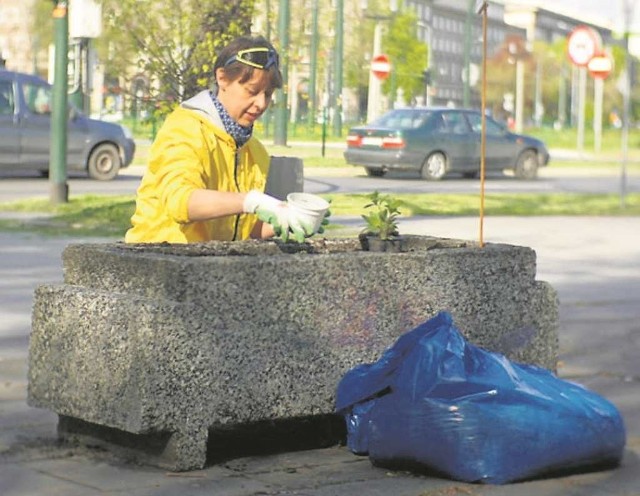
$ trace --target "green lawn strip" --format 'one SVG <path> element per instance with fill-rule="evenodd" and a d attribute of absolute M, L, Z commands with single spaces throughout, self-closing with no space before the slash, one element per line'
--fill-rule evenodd
<path fill-rule="evenodd" d="M 0 231 L 34 231 L 47 235 L 72 235 L 122 238 L 130 224 L 130 219 L 135 207 L 134 197 L 129 195 L 116 196 L 104 195 L 82 195 L 71 197 L 68 203 L 52 206 L 46 199 L 28 200 L 0 204 L 0 212 L 29 212 L 43 215 L 26 220 L 20 217 L 0 216 Z M 620 196 L 615 194 L 529 194 L 525 193 L 509 194 L 489 194 L 485 198 L 485 215 L 490 216 L 640 216 L 640 193 L 631 193 L 625 196 L 625 208 L 621 207 Z M 475 216 L 479 214 L 480 202 L 478 194 L 394 194 L 400 201 L 400 219 L 417 215 L 432 216 Z M 331 211 L 333 216 L 360 216 L 365 212 L 364 207 L 368 202 L 367 194 L 330 194 L 322 196 L 332 201 Z"/>
<path fill-rule="evenodd" d="M 621 208 L 619 195 L 611 194 L 561 194 L 501 193 L 485 195 L 485 214 L 496 216 L 512 216 L 516 215 L 531 216 L 560 215 L 578 216 L 601 215 L 624 216 L 640 216 L 640 193 L 632 193 L 625 196 L 625 209 Z M 427 215 L 432 216 L 444 215 L 459 216 L 478 215 L 480 207 L 480 199 L 478 194 L 397 194 L 391 195 L 401 200 L 401 216 Z M 332 201 L 332 215 L 357 215 L 362 213 L 368 200 L 366 194 L 331 194 L 322 196 Z"/>
<path fill-rule="evenodd" d="M 27 221 L 19 217 L 0 219 L 0 229 L 7 231 L 36 231 L 42 234 L 54 236 L 65 235 L 96 236 L 100 237 L 123 236 L 130 225 L 130 219 L 135 207 L 134 196 L 128 195 L 117 196 L 111 195 L 80 195 L 71 197 L 69 202 L 52 206 L 47 199 L 28 200 L 6 203 L 0 203 L 0 212 L 10 212 L 43 214 Z"/>

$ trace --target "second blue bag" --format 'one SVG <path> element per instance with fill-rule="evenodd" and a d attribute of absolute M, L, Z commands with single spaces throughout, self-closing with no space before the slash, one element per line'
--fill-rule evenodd
<path fill-rule="evenodd" d="M 460 481 L 501 484 L 535 477 L 549 473 L 602 464 L 617 464 L 621 459 L 625 443 L 625 431 L 622 418 L 615 406 L 602 397 L 577 384 L 562 380 L 541 367 L 513 363 L 500 354 L 490 352 L 468 343 L 454 325 L 450 314 L 442 312 L 435 317 L 400 337 L 377 362 L 358 366 L 347 372 L 338 385 L 336 407 L 347 421 L 348 447 L 355 453 L 368 456 L 375 465 L 395 467 L 423 467 Z"/>

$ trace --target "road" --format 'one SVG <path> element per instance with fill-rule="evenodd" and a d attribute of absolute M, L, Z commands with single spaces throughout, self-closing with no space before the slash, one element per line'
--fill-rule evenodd
<path fill-rule="evenodd" d="M 354 193 L 375 191 L 400 193 L 475 193 L 480 191 L 480 181 L 453 177 L 435 182 L 422 181 L 417 175 L 408 173 L 390 173 L 383 178 L 371 178 L 366 176 L 362 168 L 346 167 L 344 168 L 318 169 L 310 168 L 305 171 L 305 191 L 316 194 L 335 193 Z M 519 180 L 508 174 L 495 174 L 488 176 L 485 186 L 486 193 L 496 192 L 509 193 L 527 192 L 532 193 L 620 193 L 620 175 L 618 169 L 586 169 L 568 168 L 554 169 L 550 167 L 541 170 L 539 179 L 534 181 Z M 141 166 L 122 170 L 116 180 L 104 182 L 92 180 L 85 176 L 75 175 L 68 179 L 70 195 L 93 194 L 134 194 L 140 181 Z M 49 196 L 50 184 L 48 180 L 35 175 L 0 172 L 0 201 L 13 201 L 28 198 Z M 640 174 L 628 174 L 627 191 L 640 191 Z"/>

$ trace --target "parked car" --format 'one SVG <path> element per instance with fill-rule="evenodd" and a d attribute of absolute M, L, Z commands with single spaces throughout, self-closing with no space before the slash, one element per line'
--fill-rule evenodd
<path fill-rule="evenodd" d="M 347 138 L 347 149 L 344 154 L 347 163 L 357 166 L 363 166 L 369 176 L 382 176 L 389 170 L 418 170 L 423 178 L 429 180 L 439 180 L 449 173 L 460 173 L 466 177 L 477 177 L 481 166 L 481 137 L 482 115 L 478 111 L 466 109 L 435 108 L 408 108 L 392 110 L 369 124 L 351 128 Z M 523 179 L 535 179 L 539 168 L 549 163 L 549 153 L 544 143 L 536 138 L 512 133 L 493 119 L 486 117 L 486 142 L 485 171 L 513 170 L 516 177 Z"/>
<path fill-rule="evenodd" d="M 15 170 L 35 170 L 46 176 L 49 170 L 50 155 L 51 115 L 51 85 L 39 77 L 0 69 L 0 169 Z M 132 161 L 135 150 L 135 144 L 130 132 L 123 126 L 89 118 L 71 105 L 69 111 L 67 146 L 67 171 L 86 171 L 91 178 L 102 180 L 112 180 L 121 168 L 127 167 Z"/>

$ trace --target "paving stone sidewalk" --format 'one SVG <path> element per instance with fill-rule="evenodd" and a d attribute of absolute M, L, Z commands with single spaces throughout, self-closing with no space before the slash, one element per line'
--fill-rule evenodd
<path fill-rule="evenodd" d="M 535 248 L 538 258 L 538 279 L 550 281 L 560 294 L 560 377 L 578 381 L 611 400 L 622 412 L 627 429 L 627 446 L 621 468 L 502 486 L 464 484 L 442 478 L 389 471 L 371 466 L 367 458 L 356 457 L 343 447 L 235 458 L 200 471 L 178 474 L 129 463 L 97 449 L 60 445 L 56 439 L 56 415 L 26 406 L 26 363 L 33 289 L 40 283 L 62 281 L 60 254 L 65 245 L 78 239 L 43 238 L 36 235 L 0 233 L 0 492 L 1 496 L 186 495 L 246 496 L 251 495 L 351 495 L 355 494 L 407 496 L 448 495 L 513 495 L 640 496 L 640 247 L 640 220 L 636 218 L 501 217 L 485 219 L 485 241 L 517 244 Z M 425 218 L 402 221 L 401 232 L 470 239 L 478 239 L 478 220 L 469 218 Z"/>

